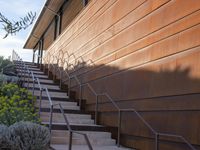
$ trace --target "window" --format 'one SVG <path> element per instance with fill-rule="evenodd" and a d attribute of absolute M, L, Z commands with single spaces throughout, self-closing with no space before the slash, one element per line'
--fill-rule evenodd
<path fill-rule="evenodd" d="M 60 11 L 58 14 L 58 15 L 55 16 L 55 29 L 54 36 L 54 40 L 60 35 L 61 31 L 61 18 L 62 16 Z"/>

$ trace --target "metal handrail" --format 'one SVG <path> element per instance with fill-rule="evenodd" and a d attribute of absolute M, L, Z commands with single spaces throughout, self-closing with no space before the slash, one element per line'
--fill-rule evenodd
<path fill-rule="evenodd" d="M 28 66 L 25 65 L 25 68 L 27 72 L 28 76 L 28 80 L 26 81 L 28 81 L 27 85 L 27 89 L 29 89 L 29 85 L 31 76 L 31 73 L 28 67 Z M 29 77 L 30 77 L 30 78 L 29 79 Z"/>
<path fill-rule="evenodd" d="M 154 133 L 156 137 L 154 138 L 156 139 L 155 144 L 155 149 L 158 150 L 159 148 L 159 136 L 174 137 L 181 139 L 182 141 L 188 145 L 188 148 L 189 146 L 192 150 L 196 150 L 197 149 L 193 147 L 195 146 L 191 146 L 193 145 L 189 143 L 188 140 L 186 140 L 183 136 L 179 135 L 166 133 L 158 132 L 154 129 L 153 128 L 149 123 L 145 121 L 145 119 L 139 114 L 141 113 L 137 113 L 139 112 L 133 108 L 129 109 L 120 109 L 120 113 L 123 112 L 134 112 L 147 127 Z M 120 119 L 120 123 L 121 125 L 121 121 Z"/>
<path fill-rule="evenodd" d="M 84 136 L 85 139 L 88 146 L 89 150 L 93 150 L 92 146 L 90 142 L 87 134 L 72 130 L 69 122 L 66 116 L 62 107 L 60 103 L 59 102 L 59 107 L 61 112 L 63 116 L 68 129 L 70 133 L 69 144 L 69 150 L 73 149 L 72 148 L 72 139 L 73 133 L 79 134 L 83 136 Z"/>
<path fill-rule="evenodd" d="M 98 105 L 99 101 L 98 97 L 101 96 L 106 96 L 115 108 L 117 108 L 118 112 L 118 136 L 117 145 L 120 146 L 120 140 L 121 122 L 121 112 L 126 111 L 131 111 L 135 113 L 144 124 L 146 126 L 155 134 L 155 149 L 158 150 L 159 148 L 159 136 L 171 136 L 176 137 L 182 139 L 182 141 L 188 145 L 192 150 L 196 150 L 183 136 L 179 135 L 170 134 L 162 133 L 157 132 L 140 114 L 139 112 L 132 108 L 130 109 L 120 109 L 120 108 L 116 103 L 111 97 L 108 93 L 97 94 L 97 93 L 92 87 L 89 83 L 86 83 L 82 84 L 78 79 L 76 75 L 72 76 L 74 77 L 69 77 L 72 78 L 70 79 L 75 78 L 80 87 L 80 104 L 82 97 L 82 86 L 88 85 L 87 86 L 92 92 L 96 97 L 95 117 L 95 123 L 97 123 L 98 113 Z M 72 65 L 74 64 L 69 64 Z"/>
<path fill-rule="evenodd" d="M 42 88 L 40 83 L 39 78 L 36 78 L 39 89 L 40 93 L 39 100 L 39 118 L 41 113 L 41 108 L 42 98 L 42 94 L 45 89 Z"/>
<path fill-rule="evenodd" d="M 41 86 L 39 79 L 40 78 L 36 78 L 40 91 L 40 95 L 39 110 L 39 115 L 40 117 L 41 109 L 41 105 L 42 91 L 45 90 L 50 104 L 50 114 L 49 127 L 50 133 L 52 129 L 53 112 L 53 108 L 55 105 L 59 105 L 60 110 L 63 116 L 68 129 L 70 133 L 69 144 L 69 150 L 73 149 L 72 148 L 72 139 L 73 133 L 79 134 L 84 136 L 85 139 L 88 146 L 89 150 L 93 150 L 92 146 L 87 135 L 87 134 L 72 130 L 68 120 L 65 114 L 64 115 L 64 111 L 61 104 L 60 103 L 56 104 L 53 104 L 49 93 L 47 88 L 43 89 Z M 34 79 L 34 76 L 32 72 L 33 77 Z"/>
<path fill-rule="evenodd" d="M 79 134 L 84 136 L 85 139 L 88 146 L 89 150 L 93 150 L 92 146 L 87 135 L 87 134 L 72 130 L 72 129 L 66 115 L 65 114 L 61 104 L 60 103 L 54 104 L 53 103 L 51 99 L 50 95 L 47 88 L 45 88 L 46 93 L 50 104 L 50 113 L 49 128 L 51 134 L 52 129 L 53 113 L 53 109 L 55 105 L 58 105 L 61 112 L 65 121 L 67 127 L 70 133 L 69 144 L 69 145 L 68 149 L 71 150 L 72 148 L 72 139 L 73 133 Z"/>

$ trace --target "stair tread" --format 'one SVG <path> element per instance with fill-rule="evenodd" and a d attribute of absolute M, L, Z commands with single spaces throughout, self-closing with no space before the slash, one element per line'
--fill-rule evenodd
<path fill-rule="evenodd" d="M 60 90 L 60 89 L 59 85 L 49 85 L 43 84 L 41 85 L 43 88 L 47 87 L 49 89 L 56 89 Z M 33 83 L 29 83 L 29 88 L 32 88 L 33 87 Z M 28 83 L 25 83 L 24 86 L 27 87 L 28 85 Z M 35 84 L 35 88 L 38 88 L 38 86 L 39 85 Z"/>
<path fill-rule="evenodd" d="M 75 114 L 65 113 L 66 116 L 70 118 L 78 118 L 76 119 L 80 118 L 78 117 L 85 118 L 91 119 L 91 115 L 87 114 Z M 41 116 L 49 116 L 49 113 L 47 112 L 41 112 Z M 53 115 L 58 117 L 62 116 L 62 113 L 53 113 Z"/>
<path fill-rule="evenodd" d="M 80 110 L 80 108 L 75 101 L 66 101 L 70 98 L 67 95 L 67 91 L 63 91 L 60 89 L 58 84 L 54 83 L 54 81 L 48 77 L 45 73 L 36 66 L 30 63 L 27 63 L 30 69 L 33 73 L 35 77 L 39 78 L 42 87 L 50 89 L 49 92 L 54 105 L 59 103 L 62 105 L 69 122 L 72 130 L 87 134 L 90 141 L 94 150 L 131 150 L 131 149 L 119 147 L 116 146 L 116 140 L 111 138 L 111 134 L 108 129 L 108 128 L 102 125 L 96 125 L 93 120 L 91 114 L 86 114 Z M 69 135 L 69 131 L 68 130 L 64 119 L 62 115 L 59 111 L 59 106 L 55 105 L 56 112 L 53 111 L 52 130 L 51 142 L 51 146 L 56 150 L 64 150 L 68 149 Z M 49 126 L 49 112 L 45 112 L 49 107 L 49 102 L 47 96 L 45 92 L 43 92 L 42 97 L 41 113 L 40 115 L 42 121 L 41 123 L 45 125 Z M 74 133 L 72 140 L 73 143 L 72 150 L 88 150 L 85 139 L 81 135 Z M 32 93 L 33 82 L 28 73 L 25 73 L 25 86 L 26 88 L 29 78 L 29 88 Z M 36 82 L 35 87 L 35 95 L 39 98 L 40 94 L 39 88 Z M 38 105 L 39 99 L 37 99 L 36 108 Z M 21 69 L 18 69 L 20 74 Z M 66 111 L 69 112 L 70 113 L 66 113 Z M 79 113 L 74 113 L 77 111 Z"/>
<path fill-rule="evenodd" d="M 76 105 L 77 107 L 77 102 L 69 101 L 56 101 L 52 100 L 52 103 L 55 104 L 60 104 L 58 103 L 65 105 Z M 49 104 L 49 100 L 47 99 L 42 99 L 41 103 L 42 102 L 43 104 L 47 104 L 45 103 Z M 39 99 L 37 99 L 38 104 L 39 103 Z"/>
<path fill-rule="evenodd" d="M 111 133 L 109 132 L 104 132 L 100 131 L 102 132 L 96 131 L 80 131 L 78 132 L 84 133 L 90 135 L 94 135 L 98 134 L 98 135 L 111 137 Z M 52 132 L 52 135 L 57 135 L 58 134 L 63 136 L 67 136 L 69 133 L 69 131 L 65 130 L 67 131 L 59 130 L 52 130 L 51 134 Z"/>
<path fill-rule="evenodd" d="M 114 146 L 92 146 L 93 148 L 93 150 L 132 150 L 134 149 L 120 147 Z M 55 144 L 51 144 L 51 148 L 52 147 L 56 150 L 66 150 L 68 147 L 68 145 Z M 72 148 L 72 150 L 88 150 L 88 146 L 86 145 L 73 145 Z"/>
<path fill-rule="evenodd" d="M 64 98 L 68 98 L 67 93 L 65 92 L 59 92 L 49 91 L 49 95 L 52 97 Z M 40 91 L 35 91 L 34 95 L 35 93 L 35 96 L 40 96 Z M 47 96 L 47 95 L 45 91 L 43 91 L 42 96 L 45 96 L 43 97 Z M 32 90 L 28 90 L 31 92 L 32 92 Z"/>
<path fill-rule="evenodd" d="M 82 124 L 70 123 L 70 126 L 84 126 L 97 127 L 103 127 L 105 126 L 93 124 Z M 66 123 L 61 123 L 63 122 L 60 123 L 56 122 L 52 122 L 52 125 L 66 125 Z M 46 122 L 42 121 L 42 124 L 49 124 L 49 122 Z"/>

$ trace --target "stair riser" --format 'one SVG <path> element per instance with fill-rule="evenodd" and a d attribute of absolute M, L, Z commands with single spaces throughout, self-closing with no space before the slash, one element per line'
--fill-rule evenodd
<path fill-rule="evenodd" d="M 123 146 L 118 147 L 115 145 L 116 146 L 112 146 L 106 145 L 108 146 L 100 145 L 92 145 L 93 150 L 135 150 L 131 148 L 132 149 L 121 147 Z M 50 146 L 56 150 L 68 150 L 69 146 L 70 145 L 65 145 L 59 144 L 61 145 L 57 144 L 50 144 L 52 145 Z M 88 145 L 72 145 L 72 149 L 75 150 L 89 150 Z"/>
<path fill-rule="evenodd" d="M 33 73 L 34 77 L 46 79 L 48 79 L 48 76 L 40 73 L 39 74 L 37 73 L 34 74 L 34 71 Z M 28 78 L 31 79 L 33 78 L 28 74 L 25 73 L 25 75 L 22 71 L 22 77 L 26 76 L 25 77 L 27 80 Z M 21 76 L 21 73 L 18 74 Z"/>
<path fill-rule="evenodd" d="M 48 88 L 48 90 L 52 90 L 50 89 L 54 90 L 52 89 L 59 90 L 60 90 L 59 86 L 47 85 L 40 85 L 44 88 Z M 29 83 L 29 87 L 32 91 L 33 84 L 31 83 Z M 35 86 L 35 90 L 39 90 L 37 89 L 36 88 L 39 88 L 38 84 L 35 84 Z M 28 87 L 28 83 L 25 83 L 24 86 L 27 87 Z"/>
<path fill-rule="evenodd" d="M 79 110 L 81 109 L 77 106 L 66 106 L 64 107 L 63 105 L 63 109 L 74 110 Z M 46 106 L 43 106 L 42 104 L 42 108 L 50 108 L 50 104 Z M 57 105 L 53 107 L 55 108 L 53 109 L 59 109 L 61 108 Z M 39 105 L 36 105 L 37 108 L 39 108 Z"/>
<path fill-rule="evenodd" d="M 49 92 L 49 95 L 52 97 L 64 98 L 68 98 L 67 94 L 66 93 L 56 92 Z M 36 91 L 34 92 L 35 96 L 40 96 L 40 91 Z M 45 91 L 42 93 L 42 96 L 47 97 L 47 95 Z M 31 91 L 32 93 L 32 90 Z"/>
<path fill-rule="evenodd" d="M 55 85 L 55 84 L 52 80 L 46 79 L 40 79 L 40 83 L 43 84 L 50 84 Z M 29 79 L 29 83 L 33 83 L 32 78 L 27 79 L 29 78 L 25 78 L 25 82 L 28 82 Z"/>
<path fill-rule="evenodd" d="M 88 124 L 86 125 L 90 124 L 94 124 L 94 121 L 90 119 L 80 119 L 68 118 L 69 123 L 74 124 L 81 124 L 79 125 L 84 124 Z M 55 122 L 56 123 L 60 123 L 64 124 L 65 122 L 64 118 L 59 118 L 53 117 L 53 124 Z M 49 117 L 41 117 L 42 122 L 48 122 L 49 121 Z"/>
<path fill-rule="evenodd" d="M 79 132 L 87 134 L 88 137 L 93 138 L 111 138 L 111 133 L 107 132 L 99 132 L 85 131 L 79 131 Z M 69 132 L 67 131 L 53 130 L 52 129 L 51 136 L 54 137 L 61 137 L 65 138 L 69 137 Z M 82 135 L 74 133 L 73 136 L 74 137 L 78 138 L 81 137 L 82 137 Z"/>
<path fill-rule="evenodd" d="M 100 131 L 104 132 L 108 132 L 108 128 L 106 127 L 101 126 L 97 126 L 93 125 L 94 126 L 82 125 L 76 125 L 72 124 L 71 127 L 72 130 L 81 131 L 95 131 L 102 132 Z M 59 130 L 68 131 L 68 129 L 66 125 L 67 124 L 57 124 L 53 123 L 52 126 L 52 130 Z M 42 122 L 42 124 L 46 125 L 48 127 L 49 122 Z"/>
<path fill-rule="evenodd" d="M 76 119 L 91 119 L 91 115 L 85 115 L 71 114 L 66 114 L 64 115 L 68 118 L 72 118 L 73 120 L 73 118 Z M 53 116 L 56 118 L 63 118 L 63 116 L 60 112 L 60 114 L 56 113 L 53 113 Z M 42 117 L 49 117 L 49 113 L 45 113 L 43 112 L 39 115 Z"/>
<path fill-rule="evenodd" d="M 77 114 L 90 114 L 93 112 L 89 113 L 91 112 L 86 112 L 79 109 L 77 110 L 72 110 L 64 109 L 64 113 Z M 41 112 L 50 112 L 49 106 L 48 108 L 41 108 Z M 60 113 L 60 109 L 58 108 L 54 108 L 53 111 L 55 113 Z M 37 109 L 39 108 L 37 107 L 36 107 Z"/>
<path fill-rule="evenodd" d="M 58 104 L 58 103 L 62 105 L 63 107 L 76 106 L 77 106 L 77 103 L 75 102 L 63 102 L 57 101 L 53 101 L 53 104 Z M 42 108 L 43 106 L 46 107 L 44 106 L 49 105 L 49 101 L 47 100 L 42 100 L 41 103 Z M 36 105 L 37 106 L 39 106 L 39 100 L 37 100 Z"/>
<path fill-rule="evenodd" d="M 116 143 L 116 141 L 112 139 L 107 138 L 101 139 L 97 138 L 97 139 L 88 138 L 90 139 L 90 143 L 93 145 L 105 145 L 103 146 L 107 145 L 111 146 L 112 145 L 114 146 Z M 56 138 L 52 137 L 51 140 L 51 144 L 69 144 L 69 138 Z M 86 143 L 85 139 L 83 137 L 81 138 L 74 138 L 73 136 L 72 141 L 72 143 L 75 145 L 85 145 Z"/>

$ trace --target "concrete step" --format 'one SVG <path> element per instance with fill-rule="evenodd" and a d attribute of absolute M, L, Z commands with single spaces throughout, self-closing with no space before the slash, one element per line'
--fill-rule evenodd
<path fill-rule="evenodd" d="M 93 150 L 135 150 L 133 149 L 120 147 L 114 146 L 97 146 L 96 145 L 92 146 L 93 148 Z M 56 150 L 66 150 L 68 149 L 68 145 L 55 144 L 51 144 L 51 147 L 55 149 Z M 72 148 L 72 150 L 89 150 L 89 149 L 87 145 L 73 145 Z"/>
<path fill-rule="evenodd" d="M 29 64 L 27 64 L 27 65 L 30 70 L 35 69 L 39 69 L 38 66 Z"/>
<path fill-rule="evenodd" d="M 77 102 L 73 99 L 69 99 L 67 96 L 66 98 L 58 97 L 51 96 L 51 100 L 53 101 L 57 101 L 70 102 Z M 42 96 L 42 100 L 45 100 L 43 101 L 48 100 L 48 97 L 46 96 Z M 40 97 L 41 96 L 37 96 L 38 101 Z"/>
<path fill-rule="evenodd" d="M 72 110 L 80 110 L 80 107 L 76 105 L 78 104 L 75 102 L 64 102 L 60 101 L 62 102 L 58 101 L 52 101 L 54 105 L 55 104 L 62 103 L 62 105 L 63 109 Z M 41 104 L 41 107 L 44 108 L 50 108 L 50 104 L 48 100 L 43 100 Z M 39 102 L 38 99 L 35 106 L 38 108 L 39 108 Z M 55 109 L 59 109 L 60 108 L 59 105 L 55 105 L 54 108 Z"/>
<path fill-rule="evenodd" d="M 68 98 L 67 93 L 65 92 L 55 92 L 49 91 L 49 93 L 50 97 L 54 97 L 63 98 Z M 40 91 L 36 90 L 35 91 L 34 95 L 36 96 L 40 96 Z M 42 96 L 46 97 L 47 95 L 45 91 L 43 91 L 42 94 Z M 31 92 L 32 92 L 32 90 L 28 90 Z"/>
<path fill-rule="evenodd" d="M 105 127 L 100 125 L 90 124 L 80 124 L 70 123 L 70 126 L 72 130 L 81 131 L 104 131 L 104 132 L 108 130 L 109 129 Z M 52 125 L 52 130 L 68 130 L 68 128 L 66 124 L 67 123 L 63 123 L 53 122 Z M 48 128 L 49 124 L 49 120 L 48 122 L 42 122 L 42 124 L 46 125 Z"/>
<path fill-rule="evenodd" d="M 35 75 L 33 71 L 34 76 L 38 78 L 46 79 L 50 78 L 48 76 L 43 73 L 39 74 L 38 73 L 36 74 Z M 22 74 L 25 75 L 28 79 L 29 75 L 29 74 Z"/>
<path fill-rule="evenodd" d="M 86 112 L 82 110 L 78 109 L 80 110 L 76 110 L 68 109 L 63 108 L 64 112 L 64 113 L 73 114 L 91 114 L 91 112 Z M 49 107 L 47 108 L 41 108 L 41 112 L 50 112 L 50 108 Z M 54 108 L 53 111 L 55 113 L 60 113 L 60 109 L 58 108 Z"/>
<path fill-rule="evenodd" d="M 63 108 L 64 107 L 67 106 L 65 107 L 70 106 L 77 106 L 77 102 L 73 102 L 69 101 L 70 102 L 66 101 L 53 101 L 52 99 L 52 103 L 56 106 L 55 104 L 61 104 Z M 49 105 L 49 100 L 47 99 L 43 100 L 45 99 L 42 99 L 41 102 L 42 107 L 46 107 L 44 106 Z M 39 100 L 36 101 L 36 106 L 40 105 L 39 104 Z"/>
<path fill-rule="evenodd" d="M 94 120 L 90 119 L 75 118 L 67 118 L 70 124 L 83 125 L 90 125 L 94 124 Z M 65 121 L 64 117 L 56 118 L 54 115 L 53 117 L 53 123 L 55 123 L 65 125 Z M 42 122 L 48 122 L 50 117 L 50 113 L 49 116 L 42 116 L 40 117 Z"/>
<path fill-rule="evenodd" d="M 43 76 L 40 74 L 41 75 L 36 75 L 34 74 L 35 77 L 39 78 L 39 80 L 43 80 L 41 79 L 48 80 L 53 80 L 48 78 L 49 77 Z M 29 75 L 25 75 L 26 80 L 30 79 L 29 80 L 29 82 L 32 78 L 33 77 Z M 20 75 L 18 76 L 24 78 L 24 75 Z"/>
<path fill-rule="evenodd" d="M 49 77 L 43 73 L 45 72 L 43 72 L 39 70 L 30 70 L 28 71 L 32 71 L 34 75 L 34 76 L 41 77 L 45 77 L 43 78 Z M 22 73 L 23 77 L 24 75 L 28 77 L 29 75 L 27 72 L 27 70 L 23 70 L 19 68 L 20 69 L 16 69 L 20 77 Z"/>
<path fill-rule="evenodd" d="M 91 115 L 87 114 L 71 114 L 65 113 L 66 117 L 70 119 L 91 119 Z M 53 113 L 53 117 L 57 119 L 63 119 L 63 117 L 62 113 Z M 40 116 L 41 114 L 41 117 L 49 117 L 49 112 L 41 112 Z"/>
<path fill-rule="evenodd" d="M 95 137 L 91 138 L 89 136 L 89 140 L 92 145 L 111 145 L 109 146 L 113 145 L 113 147 L 116 143 L 117 142 L 113 139 L 109 138 L 93 138 Z M 60 137 L 52 137 L 51 140 L 51 144 L 69 144 L 69 137 L 64 137 L 66 138 Z M 72 143 L 76 145 L 85 145 L 86 143 L 85 139 L 82 134 L 82 137 L 73 137 L 72 139 Z"/>
<path fill-rule="evenodd" d="M 42 72 L 40 69 L 35 66 L 36 67 L 32 66 L 28 66 L 30 71 L 36 71 L 40 72 L 38 71 Z"/>
<path fill-rule="evenodd" d="M 48 88 L 48 90 L 55 89 L 56 90 L 60 90 L 59 86 L 57 85 L 47 85 L 49 84 L 46 85 L 42 84 L 41 87 L 44 88 Z M 33 87 L 33 83 L 29 83 L 29 87 Z M 39 88 L 38 84 L 35 84 L 35 88 Z M 24 86 L 27 87 L 28 85 L 28 83 L 25 83 Z"/>
<path fill-rule="evenodd" d="M 55 85 L 55 83 L 53 82 L 54 81 L 47 78 L 45 79 L 39 79 L 40 83 L 43 84 L 50 84 L 48 83 Z M 25 78 L 25 82 L 28 82 L 29 79 L 29 83 L 30 83 L 34 82 L 32 80 L 32 78 Z M 37 83 L 37 82 L 36 81 L 36 83 Z"/>
<path fill-rule="evenodd" d="M 101 138 L 111 138 L 111 133 L 109 132 L 105 132 L 91 131 L 79 131 L 79 132 L 87 134 L 88 137 Z M 69 136 L 69 131 L 57 130 L 52 130 L 51 134 L 53 138 L 54 137 L 64 137 L 62 138 L 67 137 Z M 73 134 L 73 137 L 82 137 L 82 135 L 78 134 Z"/>
<path fill-rule="evenodd" d="M 29 70 L 32 71 L 34 75 L 45 75 L 43 71 L 39 70 Z M 27 75 L 28 75 L 28 74 L 27 73 Z"/>
<path fill-rule="evenodd" d="M 88 137 L 92 145 L 115 145 L 116 141 L 113 139 L 111 139 L 111 133 L 107 132 L 83 131 L 79 131 L 79 132 L 87 134 Z M 70 144 L 68 143 L 69 139 L 69 132 L 67 131 L 56 130 L 52 130 L 52 133 L 51 144 Z M 76 134 L 78 133 L 73 133 L 72 140 L 73 144 L 86 144 L 86 142 L 83 136 L 84 135 Z"/>

